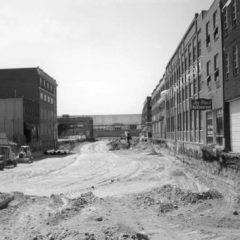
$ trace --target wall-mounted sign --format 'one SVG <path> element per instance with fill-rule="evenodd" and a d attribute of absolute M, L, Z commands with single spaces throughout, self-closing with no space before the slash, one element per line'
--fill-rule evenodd
<path fill-rule="evenodd" d="M 208 99 L 201 98 L 197 99 L 192 99 L 191 102 L 191 110 L 211 110 L 212 108 L 212 99 Z"/>

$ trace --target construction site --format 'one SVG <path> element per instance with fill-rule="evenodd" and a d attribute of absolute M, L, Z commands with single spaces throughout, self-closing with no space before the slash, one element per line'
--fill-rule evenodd
<path fill-rule="evenodd" d="M 240 215 L 239 174 L 232 168 L 219 169 L 216 163 L 212 163 L 171 155 L 169 151 L 151 143 L 141 143 L 133 138 L 131 148 L 127 149 L 123 140 L 101 141 L 90 143 L 83 143 L 72 149 L 72 154 L 62 157 L 47 157 L 32 164 L 24 164 L 15 169 L 10 168 L 1 173 L 0 178 L 1 185 L 0 204 L 0 240 L 26 239 L 33 240 L 61 240 L 66 239 L 81 240 L 107 240 L 136 239 L 141 240 L 150 239 L 155 240 L 190 239 L 200 240 L 204 239 L 235 240 L 239 239 L 240 233 Z"/>
<path fill-rule="evenodd" d="M 50 0 L 1 1 L 0 16 L 1 41 L 0 76 L 0 240 L 240 240 L 240 234 L 240 0 L 100 0 Z"/>

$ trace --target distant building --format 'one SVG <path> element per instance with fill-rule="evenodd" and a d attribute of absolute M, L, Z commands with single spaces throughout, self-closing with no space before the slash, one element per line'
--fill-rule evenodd
<path fill-rule="evenodd" d="M 83 116 L 74 116 L 64 115 L 60 117 L 58 117 L 58 138 L 61 139 L 69 139 L 80 140 L 84 139 L 91 140 L 93 139 L 93 120 L 91 117 Z"/>
<path fill-rule="evenodd" d="M 151 138 L 152 136 L 152 109 L 151 100 L 151 96 L 148 96 L 145 101 L 143 105 L 142 115 L 141 120 L 141 135 L 146 137 Z"/>
<path fill-rule="evenodd" d="M 163 77 L 159 82 L 152 94 L 152 131 L 153 135 L 152 138 L 159 141 L 164 140 L 166 137 L 166 94 L 164 94 L 164 92 L 166 87 L 165 82 L 165 77 Z"/>
<path fill-rule="evenodd" d="M 119 137 L 124 136 L 124 132 L 127 131 L 132 135 L 130 136 L 139 136 L 141 129 L 141 114 L 119 114 L 114 115 L 90 115 L 93 119 L 94 129 L 94 136 L 95 138 L 108 137 Z"/>
<path fill-rule="evenodd" d="M 221 3 L 222 16 L 223 34 L 223 45 L 224 59 L 223 57 L 224 65 L 224 98 L 225 104 L 224 108 L 225 118 L 225 127 L 226 149 L 236 152 L 240 152 L 240 0 L 234 0 L 229 1 L 225 0 L 222 0 Z"/>
<path fill-rule="evenodd" d="M 57 138 L 57 121 L 56 117 L 57 109 L 57 85 L 56 81 L 41 69 L 38 67 L 34 68 L 1 69 L 0 70 L 0 99 L 2 99 L 2 106 L 5 110 L 0 123 L 1 124 L 0 129 L 7 131 L 6 124 L 7 119 L 14 123 L 13 124 L 12 132 L 19 128 L 14 125 L 15 124 L 23 124 L 23 136 L 20 136 L 18 132 L 12 134 L 13 140 L 26 143 L 37 149 L 52 147 L 56 144 Z M 21 109 L 17 115 L 20 116 L 22 111 L 22 120 L 16 119 L 11 112 L 11 108 L 14 109 L 21 105 Z M 7 105 L 12 107 L 10 108 L 6 107 Z"/>

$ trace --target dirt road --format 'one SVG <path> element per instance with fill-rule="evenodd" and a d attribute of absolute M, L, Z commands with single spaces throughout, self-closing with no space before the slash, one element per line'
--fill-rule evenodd
<path fill-rule="evenodd" d="M 159 240 L 184 239 L 224 239 L 229 240 L 240 239 L 240 218 L 238 214 L 239 202 L 229 201 L 228 196 L 232 191 L 223 185 L 219 186 L 218 182 L 214 185 L 218 191 L 211 189 L 213 179 L 201 181 L 201 176 L 197 176 L 194 172 L 187 169 L 179 162 L 171 157 L 162 156 L 149 151 L 130 150 L 114 151 L 109 151 L 106 142 L 96 142 L 76 149 L 76 154 L 61 158 L 50 158 L 28 165 L 23 164 L 14 169 L 8 169 L 0 173 L 0 191 L 5 193 L 22 192 L 26 195 L 15 193 L 14 199 L 7 208 L 0 210 L 0 239 L 102 239 L 154 239 Z"/>

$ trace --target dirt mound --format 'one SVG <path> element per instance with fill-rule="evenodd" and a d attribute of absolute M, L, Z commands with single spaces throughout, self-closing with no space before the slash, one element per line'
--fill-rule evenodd
<path fill-rule="evenodd" d="M 0 198 L 2 202 L 10 198 L 11 196 L 11 202 L 2 210 L 0 210 L 0 223 L 1 221 L 0 230 L 1 234 L 0 239 L 29 239 L 40 240 L 44 239 L 50 240 L 73 239 L 80 239 L 78 237 L 80 233 L 75 229 L 71 229 L 72 222 L 75 223 L 75 219 L 77 215 L 81 214 L 82 209 L 90 205 L 98 199 L 94 196 L 92 192 L 88 192 L 75 199 L 69 199 L 62 195 L 52 195 L 49 197 L 29 196 L 21 193 L 5 194 L 0 194 Z"/>
<path fill-rule="evenodd" d="M 126 141 L 122 139 L 113 139 L 115 140 L 111 140 L 107 145 L 109 146 L 109 150 L 112 151 L 124 149 L 128 149 L 128 145 Z"/>
<path fill-rule="evenodd" d="M 136 197 L 136 199 L 139 205 L 143 204 L 144 205 L 150 206 L 154 206 L 158 207 L 159 211 L 159 212 L 163 213 L 171 211 L 175 209 L 177 209 L 181 206 L 191 204 L 196 204 L 201 202 L 205 200 L 220 199 L 224 198 L 222 194 L 215 190 L 210 190 L 205 192 L 197 193 L 183 190 L 175 186 L 169 184 L 157 189 L 152 190 L 151 192 L 138 194 Z"/>
<path fill-rule="evenodd" d="M 155 150 L 152 143 L 150 142 L 140 142 L 142 141 L 138 142 L 138 143 L 134 145 L 134 149 L 139 150 L 146 152 L 156 153 L 155 152 Z"/>
<path fill-rule="evenodd" d="M 223 195 L 217 191 L 215 190 L 208 190 L 210 191 L 199 193 L 188 192 L 180 199 L 185 203 L 189 203 L 193 204 L 198 202 L 201 201 L 206 200 L 219 199 L 223 198 Z"/>
<path fill-rule="evenodd" d="M 8 204 L 14 199 L 14 195 L 10 194 L 0 193 L 0 210 L 4 209 L 4 208 L 8 207 Z"/>

